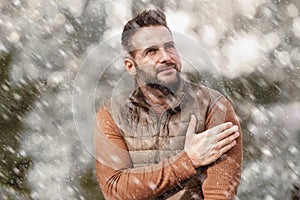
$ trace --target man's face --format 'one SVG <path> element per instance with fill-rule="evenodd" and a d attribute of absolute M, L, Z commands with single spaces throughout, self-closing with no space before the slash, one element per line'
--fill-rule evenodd
<path fill-rule="evenodd" d="M 132 44 L 135 49 L 134 54 L 134 63 L 136 71 L 136 76 L 137 80 L 143 83 L 155 83 L 171 87 L 178 84 L 179 80 L 179 74 L 181 70 L 181 65 L 180 58 L 177 52 L 173 38 L 171 34 L 167 28 L 163 26 L 153 26 L 142 28 L 135 33 L 132 37 Z"/>

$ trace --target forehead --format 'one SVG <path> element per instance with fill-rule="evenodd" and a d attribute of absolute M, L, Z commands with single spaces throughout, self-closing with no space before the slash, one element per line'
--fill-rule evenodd
<path fill-rule="evenodd" d="M 132 44 L 135 48 L 140 49 L 146 48 L 152 46 L 158 46 L 165 43 L 173 41 L 173 38 L 170 32 L 166 27 L 162 26 L 151 26 L 149 27 L 145 27 L 141 28 L 132 36 L 131 40 Z"/>

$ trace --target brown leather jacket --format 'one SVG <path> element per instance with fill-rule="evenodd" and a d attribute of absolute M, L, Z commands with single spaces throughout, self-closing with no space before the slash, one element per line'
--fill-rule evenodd
<path fill-rule="evenodd" d="M 198 124 L 197 129 L 198 133 L 224 122 L 229 121 L 239 125 L 237 118 L 228 100 L 216 91 L 211 89 L 182 80 L 181 88 L 175 94 L 167 93 L 169 95 L 162 97 L 172 99 L 160 116 L 149 106 L 139 88 L 128 98 L 128 94 L 122 95 L 117 99 L 113 99 L 100 108 L 97 118 L 98 125 L 95 134 L 95 145 L 97 161 L 97 175 L 102 191 L 107 199 L 223 199 L 230 199 L 235 195 L 240 179 L 242 156 L 242 142 L 240 136 L 236 146 L 216 162 L 206 167 L 195 169 L 184 150 L 185 136 L 191 114 L 196 116 Z"/>

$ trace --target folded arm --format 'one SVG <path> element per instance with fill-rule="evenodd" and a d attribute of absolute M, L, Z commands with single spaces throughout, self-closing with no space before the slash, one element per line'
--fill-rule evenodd
<path fill-rule="evenodd" d="M 181 182 L 196 174 L 193 164 L 187 154 L 183 150 L 180 154 L 163 161 L 158 164 L 144 167 L 133 168 L 132 164 L 126 144 L 110 114 L 102 107 L 97 114 L 97 121 L 94 138 L 95 142 L 96 172 L 99 184 L 106 199 L 151 199 L 177 186 Z"/>

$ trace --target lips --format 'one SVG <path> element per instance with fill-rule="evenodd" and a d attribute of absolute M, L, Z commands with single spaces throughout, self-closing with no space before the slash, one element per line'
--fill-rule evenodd
<path fill-rule="evenodd" d="M 174 68 L 168 68 L 159 72 L 160 73 L 166 73 L 170 72 L 174 72 L 177 70 Z"/>
<path fill-rule="evenodd" d="M 157 73 L 166 72 L 170 72 L 176 70 L 175 65 L 170 66 L 164 67 L 163 67 L 157 70 Z"/>

